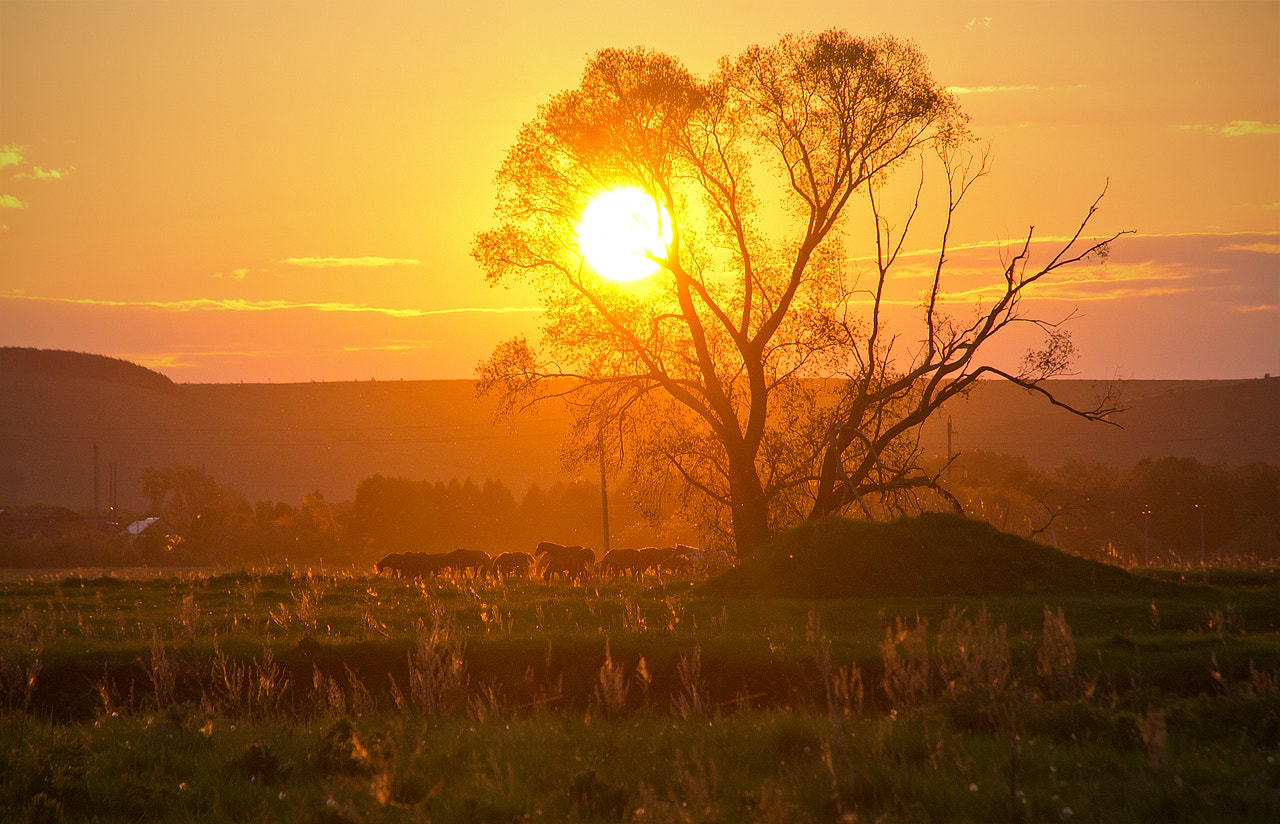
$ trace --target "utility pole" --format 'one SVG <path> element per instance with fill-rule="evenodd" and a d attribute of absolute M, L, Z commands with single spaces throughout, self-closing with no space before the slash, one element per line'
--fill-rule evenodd
<path fill-rule="evenodd" d="M 1149 518 L 1151 511 L 1149 506 L 1144 506 L 1142 512 L 1144 516 L 1144 566 L 1150 567 L 1149 556 Z"/>
<path fill-rule="evenodd" d="M 1200 564 L 1202 568 L 1205 564 L 1205 538 L 1204 515 L 1204 507 L 1199 504 L 1195 504 L 1196 509 L 1198 510 L 1199 516 L 1200 550 Z"/>

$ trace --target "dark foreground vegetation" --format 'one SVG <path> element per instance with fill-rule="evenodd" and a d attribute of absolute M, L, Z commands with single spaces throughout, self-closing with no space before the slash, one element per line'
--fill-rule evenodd
<path fill-rule="evenodd" d="M 815 565 L 842 548 L 856 554 L 859 526 L 837 523 L 775 543 L 761 558 L 807 550 L 779 593 L 742 585 L 746 564 L 713 580 L 689 576 L 599 577 L 578 585 L 449 576 L 415 580 L 282 568 L 138 581 L 73 575 L 0 584 L 0 821 L 636 821 L 640 822 L 1015 821 L 1273 821 L 1280 817 L 1280 573 L 1265 569 L 1130 574 L 1111 568 L 1096 579 L 1051 554 L 1033 557 L 1013 576 L 997 562 L 973 566 L 949 588 L 936 573 L 947 551 L 907 550 L 920 535 L 951 535 L 962 545 L 985 533 L 997 553 L 1017 546 L 985 526 L 944 519 L 873 526 L 885 556 L 900 563 L 880 594 L 806 593 L 797 582 L 825 580 Z"/>

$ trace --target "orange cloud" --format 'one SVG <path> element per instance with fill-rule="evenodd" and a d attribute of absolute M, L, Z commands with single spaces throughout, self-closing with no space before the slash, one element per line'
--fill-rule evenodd
<path fill-rule="evenodd" d="M 1142 263 L 1108 267 L 1105 272 L 1069 278 L 1059 278 L 1041 281 L 1025 294 L 1024 299 L 1075 302 L 1108 301 L 1178 295 L 1198 291 L 1202 288 L 1190 283 L 1191 277 L 1185 273 L 1173 271 L 1153 261 Z M 943 291 L 942 298 L 944 303 L 958 303 L 991 302 L 1003 294 L 1004 285 L 1000 283 L 989 283 L 967 289 Z"/>
<path fill-rule="evenodd" d="M 20 165 L 23 161 L 23 151 L 21 147 L 13 146 L 0 147 L 0 170 L 12 166 Z"/>
<path fill-rule="evenodd" d="M 308 268 L 376 268 L 403 265 L 415 266 L 420 265 L 420 261 L 416 259 L 400 258 L 388 258 L 372 256 L 362 257 L 296 257 L 283 260 L 283 264 Z"/>
<path fill-rule="evenodd" d="M 1280 241 L 1274 242 L 1265 242 L 1234 244 L 1219 247 L 1219 251 L 1228 252 L 1226 251 L 1249 252 L 1264 254 L 1280 254 Z"/>
<path fill-rule="evenodd" d="M 2 299 L 112 308 L 134 308 L 176 312 L 210 311 L 265 312 L 288 310 L 309 310 L 321 312 L 370 313 L 399 318 L 408 318 L 463 314 L 508 314 L 540 311 L 539 307 L 458 307 L 438 309 L 401 309 L 340 302 L 298 302 L 281 300 L 253 301 L 238 299 L 212 299 L 206 298 L 170 301 L 132 301 L 85 298 L 68 298 L 11 294 L 0 297 Z"/>
<path fill-rule="evenodd" d="M 1280 134 L 1280 123 L 1274 123 L 1252 120 L 1235 120 L 1223 125 L 1193 124 L 1175 126 L 1176 129 L 1186 131 L 1199 131 L 1226 137 L 1241 137 Z"/>
<path fill-rule="evenodd" d="M 1041 87 L 1037 85 L 985 85 L 975 87 L 953 86 L 946 87 L 946 91 L 958 95 L 1034 91 L 1038 91 Z"/>
<path fill-rule="evenodd" d="M 434 349 L 436 344 L 417 341 L 408 342 L 389 342 L 366 346 L 347 345 L 340 347 L 340 351 L 350 353 L 376 351 L 390 352 L 413 351 L 424 351 Z"/>
<path fill-rule="evenodd" d="M 14 178 L 45 181 L 62 180 L 71 170 L 63 170 L 53 169 L 47 170 L 35 165 L 30 172 L 19 172 Z"/>
<path fill-rule="evenodd" d="M 27 147 L 15 145 L 0 146 L 0 170 L 10 167 L 22 167 L 26 162 L 26 153 Z M 43 181 L 52 180 L 59 180 L 66 176 L 71 170 L 46 169 L 35 165 L 28 171 L 20 171 L 13 175 L 15 179 L 39 180 Z"/>

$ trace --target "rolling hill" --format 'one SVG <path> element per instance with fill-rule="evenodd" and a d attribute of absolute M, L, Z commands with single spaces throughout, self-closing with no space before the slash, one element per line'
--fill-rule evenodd
<path fill-rule="evenodd" d="M 0 504 L 46 503 L 86 509 L 96 504 L 109 505 L 113 466 L 117 505 L 132 508 L 144 506 L 137 479 L 144 468 L 179 463 L 202 467 L 221 483 L 242 490 L 250 500 L 296 501 L 318 489 L 332 502 L 351 499 L 360 480 L 377 473 L 432 480 L 498 478 L 519 495 L 534 481 L 545 485 L 564 478 L 557 456 L 569 422 L 564 411 L 549 410 L 494 425 L 492 402 L 476 398 L 470 381 L 395 381 L 288 384 L 175 384 L 163 375 L 123 361 L 89 355 L 0 348 Z M 1125 382 L 1122 391 L 1127 410 L 1114 417 L 1122 428 L 1084 422 L 1009 384 L 985 385 L 938 416 L 924 431 L 925 448 L 936 455 L 946 452 L 946 417 L 952 420 L 954 448 L 1022 455 L 1037 466 L 1052 468 L 1067 458 L 1101 461 L 1124 467 L 1145 457 L 1178 456 L 1231 465 L 1260 461 L 1280 464 L 1280 378 L 1229 382 Z M 1055 383 L 1054 390 L 1067 399 L 1087 398 L 1097 384 L 1067 381 Z"/>

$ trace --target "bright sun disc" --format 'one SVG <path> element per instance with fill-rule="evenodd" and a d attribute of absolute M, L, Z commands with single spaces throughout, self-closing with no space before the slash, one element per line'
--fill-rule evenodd
<path fill-rule="evenodd" d="M 619 282 L 638 280 L 653 274 L 661 267 L 650 257 L 665 258 L 671 238 L 671 222 L 666 210 L 644 191 L 633 186 L 606 191 L 595 197 L 584 210 L 577 232 L 579 246 L 588 264 L 602 277 Z"/>

